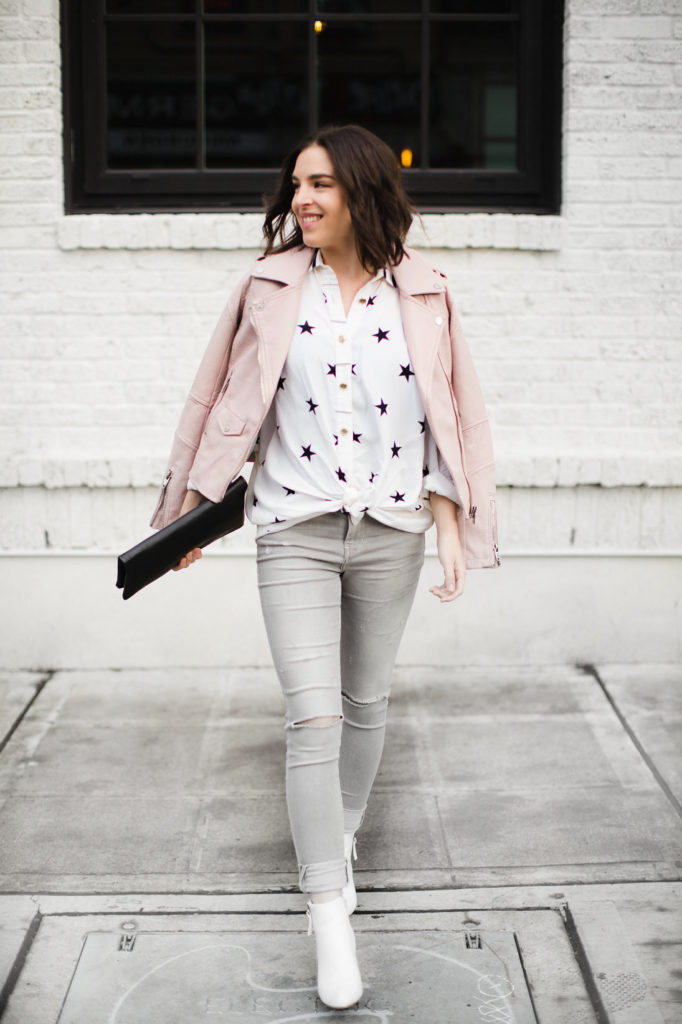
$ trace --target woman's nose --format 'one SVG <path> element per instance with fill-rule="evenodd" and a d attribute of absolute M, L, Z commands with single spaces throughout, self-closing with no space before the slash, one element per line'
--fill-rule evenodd
<path fill-rule="evenodd" d="M 297 206 L 302 207 L 309 204 L 311 200 L 311 191 L 306 185 L 300 185 L 296 193 L 295 202 Z"/>

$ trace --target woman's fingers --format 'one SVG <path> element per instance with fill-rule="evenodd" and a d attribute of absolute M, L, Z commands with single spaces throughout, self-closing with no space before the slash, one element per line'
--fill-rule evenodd
<path fill-rule="evenodd" d="M 460 555 L 453 563 L 447 564 L 444 568 L 444 579 L 443 584 L 431 587 L 429 592 L 435 595 L 443 603 L 452 601 L 458 597 L 463 593 L 466 572 L 464 558 Z"/>
<path fill-rule="evenodd" d="M 175 571 L 189 567 L 193 562 L 202 557 L 202 548 L 195 548 L 186 555 L 181 558 L 177 565 L 173 567 L 173 571 Z"/>

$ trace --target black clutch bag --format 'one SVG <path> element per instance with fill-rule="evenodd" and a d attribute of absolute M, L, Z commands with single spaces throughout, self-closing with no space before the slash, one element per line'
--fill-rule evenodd
<path fill-rule="evenodd" d="M 202 548 L 219 538 L 240 528 L 244 522 L 244 500 L 247 484 L 243 477 L 239 477 L 230 484 L 223 500 L 217 504 L 206 500 L 198 506 L 119 556 L 116 586 L 123 589 L 123 600 L 128 599 L 144 587 L 172 569 L 186 553 L 197 547 Z"/>

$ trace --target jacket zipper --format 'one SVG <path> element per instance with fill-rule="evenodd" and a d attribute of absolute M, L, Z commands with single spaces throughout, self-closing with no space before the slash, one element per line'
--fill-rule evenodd
<path fill-rule="evenodd" d="M 168 470 L 162 482 L 161 492 L 155 509 L 152 518 L 153 519 L 159 514 L 162 509 L 165 502 L 168 486 L 172 477 L 172 470 Z"/>
<path fill-rule="evenodd" d="M 490 538 L 496 566 L 500 565 L 498 542 L 496 500 L 490 497 L 489 504 Z"/>

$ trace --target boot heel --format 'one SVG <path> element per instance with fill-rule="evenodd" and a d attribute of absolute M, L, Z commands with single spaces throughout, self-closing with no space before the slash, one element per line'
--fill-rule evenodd
<path fill-rule="evenodd" d="M 314 933 L 317 953 L 317 986 L 320 1000 L 331 1009 L 346 1009 L 358 1002 L 363 990 L 361 976 L 357 962 L 355 936 L 350 923 L 343 897 L 320 903 L 307 902 L 308 933 Z"/>

